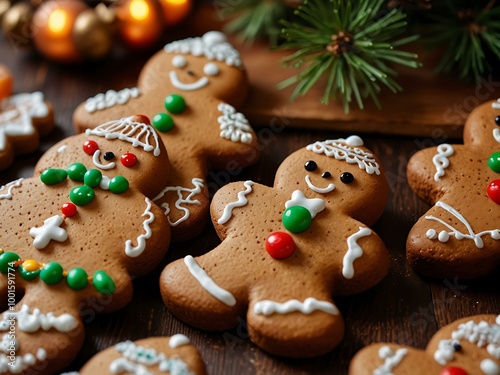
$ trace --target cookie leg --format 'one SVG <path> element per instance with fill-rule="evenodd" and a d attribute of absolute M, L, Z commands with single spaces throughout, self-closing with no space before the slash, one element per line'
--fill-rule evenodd
<path fill-rule="evenodd" d="M 344 334 L 344 320 L 328 295 L 301 298 L 297 297 L 289 299 L 279 298 L 267 298 L 262 295 L 253 295 L 248 311 L 247 318 L 248 328 L 251 340 L 262 349 L 274 355 L 296 358 L 312 357 L 324 354 L 334 349 L 342 339 Z"/>

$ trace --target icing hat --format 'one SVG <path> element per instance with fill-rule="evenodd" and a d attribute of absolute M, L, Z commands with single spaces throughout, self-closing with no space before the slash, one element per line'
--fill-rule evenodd
<path fill-rule="evenodd" d="M 119 139 L 131 143 L 135 147 L 141 146 L 147 153 L 153 151 L 154 156 L 160 155 L 160 145 L 157 133 L 151 125 L 141 122 L 141 116 L 131 116 L 118 120 L 110 121 L 102 124 L 93 129 L 86 129 L 86 135 L 94 135 L 104 137 L 107 139 Z"/>
<path fill-rule="evenodd" d="M 210 60 L 224 61 L 228 66 L 243 67 L 239 53 L 227 40 L 225 34 L 217 31 L 211 31 L 206 33 L 201 37 L 182 39 L 184 40 L 175 41 L 165 45 L 164 50 L 169 53 L 173 53 L 190 54 L 197 57 L 202 55 Z"/>
<path fill-rule="evenodd" d="M 364 170 L 369 174 L 380 174 L 380 166 L 373 157 L 373 154 L 367 152 L 357 147 L 365 145 L 363 141 L 359 136 L 351 136 L 345 139 L 318 141 L 307 146 L 306 149 L 314 152 L 318 154 L 324 154 L 329 157 L 333 157 L 338 160 L 345 160 L 347 163 L 352 164 L 357 163 L 360 169 Z"/>

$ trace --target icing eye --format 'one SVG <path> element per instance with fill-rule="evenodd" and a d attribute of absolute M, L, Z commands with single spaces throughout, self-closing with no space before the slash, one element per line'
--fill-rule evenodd
<path fill-rule="evenodd" d="M 317 163 L 312 160 L 308 160 L 304 165 L 304 167 L 307 171 L 311 172 L 317 169 Z"/>
<path fill-rule="evenodd" d="M 218 66 L 215 63 L 211 62 L 206 64 L 205 64 L 203 69 L 205 74 L 210 76 L 214 76 L 218 74 L 219 74 L 220 70 Z"/>
<path fill-rule="evenodd" d="M 187 65 L 187 61 L 185 57 L 183 56 L 177 55 L 173 57 L 172 61 L 172 65 L 177 68 L 183 68 Z"/>
<path fill-rule="evenodd" d="M 349 184 L 353 182 L 354 180 L 354 176 L 349 172 L 343 172 L 340 176 L 341 183 L 342 182 L 346 184 Z"/>
<path fill-rule="evenodd" d="M 84 142 L 83 147 L 83 151 L 87 154 L 91 156 L 99 149 L 97 142 L 96 142 L 92 140 L 88 140 Z"/>
<path fill-rule="evenodd" d="M 137 162 L 137 158 L 135 154 L 131 153 L 126 153 L 121 156 L 121 162 L 124 166 L 129 168 L 134 166 Z"/>
<path fill-rule="evenodd" d="M 500 126 L 500 116 L 496 116 L 495 119 L 495 121 L 496 125 Z"/>
<path fill-rule="evenodd" d="M 108 161 L 113 160 L 115 156 L 113 152 L 112 152 L 109 151 L 104 153 L 103 158 Z"/>
<path fill-rule="evenodd" d="M 331 177 L 331 173 L 327 171 L 323 173 L 321 177 L 324 178 L 329 178 Z"/>

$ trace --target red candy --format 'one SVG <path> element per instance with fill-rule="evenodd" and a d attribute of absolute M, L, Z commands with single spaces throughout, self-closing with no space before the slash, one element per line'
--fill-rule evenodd
<path fill-rule="evenodd" d="M 131 153 L 126 153 L 121 156 L 121 163 L 126 167 L 133 167 L 137 162 L 137 158 L 135 154 Z"/>
<path fill-rule="evenodd" d="M 92 140 L 87 140 L 83 145 L 83 151 L 87 154 L 91 156 L 99 149 L 97 142 L 96 142 Z"/>
<path fill-rule="evenodd" d="M 487 189 L 487 193 L 488 195 L 495 203 L 500 204 L 500 178 L 496 180 L 492 181 L 489 185 Z"/>
<path fill-rule="evenodd" d="M 266 250 L 270 256 L 276 259 L 283 259 L 288 257 L 292 255 L 295 249 L 295 244 L 292 236 L 285 232 L 275 232 L 270 234 L 266 240 Z"/>
<path fill-rule="evenodd" d="M 464 370 L 462 368 L 456 367 L 446 367 L 441 371 L 439 375 L 468 375 L 468 373 Z"/>
<path fill-rule="evenodd" d="M 134 120 L 138 122 L 150 125 L 151 124 L 150 119 L 146 116 L 142 114 L 136 114 Z"/>
<path fill-rule="evenodd" d="M 67 217 L 71 217 L 77 214 L 77 208 L 75 204 L 71 203 L 66 203 L 62 206 L 61 210 L 63 214 Z"/>

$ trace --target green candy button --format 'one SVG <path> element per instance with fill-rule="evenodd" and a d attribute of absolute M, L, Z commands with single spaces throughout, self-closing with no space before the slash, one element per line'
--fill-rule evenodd
<path fill-rule="evenodd" d="M 293 206 L 286 209 L 282 216 L 282 220 L 284 227 L 288 230 L 293 233 L 299 233 L 304 231 L 308 229 L 311 225 L 312 221 L 312 217 L 309 211 L 305 207 L 301 206 Z"/>
<path fill-rule="evenodd" d="M 99 170 L 95 169 L 90 169 L 84 174 L 84 178 L 83 180 L 85 185 L 89 186 L 93 188 L 98 186 L 102 179 L 102 174 Z"/>
<path fill-rule="evenodd" d="M 70 179 L 74 181 L 83 181 L 84 179 L 85 173 L 87 172 L 87 168 L 81 163 L 73 163 L 68 167 L 67 172 Z"/>
<path fill-rule="evenodd" d="M 181 96 L 176 94 L 171 94 L 166 97 L 165 100 L 164 104 L 166 109 L 170 112 L 174 114 L 178 114 L 184 111 L 186 107 L 185 99 Z"/>
<path fill-rule="evenodd" d="M 116 286 L 114 282 L 110 276 L 104 271 L 103 270 L 99 270 L 94 273 L 93 278 L 93 283 L 97 291 L 103 294 L 108 295 L 114 293 Z"/>
<path fill-rule="evenodd" d="M 81 206 L 83 206 L 88 204 L 93 200 L 95 196 L 95 192 L 94 191 L 91 187 L 84 185 L 83 186 L 79 186 L 72 189 L 69 195 L 70 200 L 75 204 Z"/>
<path fill-rule="evenodd" d="M 160 132 L 169 132 L 174 126 L 174 122 L 172 118 L 169 114 L 165 113 L 157 113 L 153 118 L 152 123 L 155 128 Z"/>
<path fill-rule="evenodd" d="M 42 182 L 47 185 L 54 185 L 60 183 L 66 179 L 68 175 L 66 171 L 61 169 L 57 169 L 49 168 L 51 169 L 44 170 L 41 175 L 40 177 Z"/>
<path fill-rule="evenodd" d="M 71 289 L 76 290 L 80 290 L 84 288 L 88 285 L 88 275 L 86 271 L 84 269 L 80 268 L 72 268 L 68 273 L 66 279 L 68 285 Z"/>
<path fill-rule="evenodd" d="M 63 268 L 59 263 L 55 262 L 49 262 L 44 265 L 40 273 L 40 279 L 46 283 L 46 284 L 51 285 L 58 283 L 62 278 L 63 276 Z"/>
<path fill-rule="evenodd" d="M 18 270 L 20 274 L 23 279 L 29 281 L 33 280 L 38 277 L 41 271 L 40 270 L 32 271 L 26 271 L 21 265 L 18 269 Z"/>
<path fill-rule="evenodd" d="M 113 178 L 112 178 L 109 183 L 109 189 L 112 193 L 119 194 L 120 194 L 126 191 L 129 187 L 129 183 L 127 179 L 125 177 L 121 176 L 117 176 Z"/>
<path fill-rule="evenodd" d="M 494 172 L 499 173 L 500 173 L 500 152 L 494 152 L 490 157 L 488 161 L 488 164 L 491 170 L 492 169 Z"/>
<path fill-rule="evenodd" d="M 0 272 L 6 275 L 9 271 L 9 267 L 11 272 L 15 269 L 8 263 L 17 262 L 21 257 L 17 254 L 13 252 L 6 252 L 0 255 Z"/>

